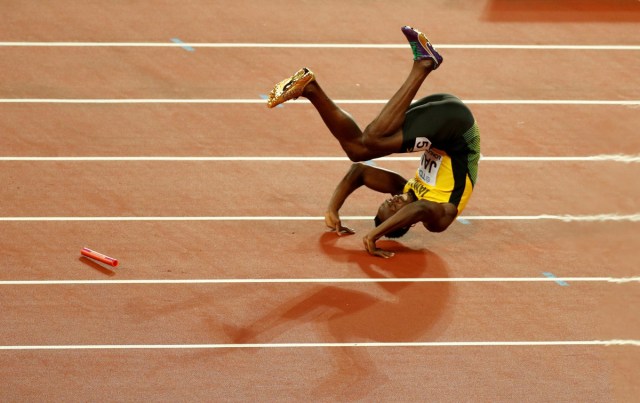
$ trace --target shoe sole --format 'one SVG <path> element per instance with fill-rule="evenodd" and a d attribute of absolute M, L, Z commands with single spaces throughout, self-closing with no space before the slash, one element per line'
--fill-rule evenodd
<path fill-rule="evenodd" d="M 440 63 L 437 58 L 436 55 L 431 49 L 428 44 L 429 44 L 428 38 L 422 33 L 419 33 L 418 38 L 418 40 L 420 44 L 430 56 L 434 61 L 436 65 L 436 68 Z"/>
<path fill-rule="evenodd" d="M 289 100 L 298 98 L 306 86 L 315 79 L 314 74 L 307 68 L 303 68 L 287 79 L 283 80 L 276 85 L 269 95 L 267 101 L 267 107 L 272 108 Z M 287 92 L 296 91 L 296 85 L 300 85 L 299 94 L 293 95 Z M 298 78 L 295 77 L 303 70 L 303 74 Z"/>
<path fill-rule="evenodd" d="M 439 55 L 440 54 L 436 55 L 435 50 L 431 50 L 430 43 L 428 39 L 425 34 L 409 26 L 404 26 L 409 29 L 416 34 L 417 38 L 417 42 L 428 55 L 435 63 L 435 69 L 442 63 L 438 59 L 438 55 L 441 59 L 443 57 Z M 411 45 L 412 39 L 407 38 L 407 39 Z M 419 58 L 413 60 L 424 60 Z"/>

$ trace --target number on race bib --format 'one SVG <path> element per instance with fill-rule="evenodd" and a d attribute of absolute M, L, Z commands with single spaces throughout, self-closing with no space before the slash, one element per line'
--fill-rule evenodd
<path fill-rule="evenodd" d="M 419 151 L 424 149 L 425 150 L 429 149 L 431 145 L 431 143 L 429 139 L 425 137 L 417 137 L 415 140 L 414 146 L 412 151 Z"/>

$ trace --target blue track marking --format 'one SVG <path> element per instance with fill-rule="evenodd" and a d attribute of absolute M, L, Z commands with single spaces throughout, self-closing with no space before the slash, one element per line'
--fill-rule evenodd
<path fill-rule="evenodd" d="M 542 273 L 545 277 L 550 278 L 556 278 L 556 276 L 552 273 L 548 272 L 544 272 Z M 561 280 L 557 280 L 556 283 L 562 286 L 568 286 L 570 285 L 566 282 Z"/>
<path fill-rule="evenodd" d="M 194 48 L 184 44 L 180 39 L 176 38 L 172 38 L 171 41 L 177 44 L 180 44 L 182 48 L 188 51 L 193 52 L 196 50 Z"/>

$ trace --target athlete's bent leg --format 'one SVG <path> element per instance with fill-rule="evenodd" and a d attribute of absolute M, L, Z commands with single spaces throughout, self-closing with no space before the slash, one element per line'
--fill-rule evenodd
<path fill-rule="evenodd" d="M 366 128 L 363 132 L 349 114 L 334 103 L 326 94 L 315 80 L 306 85 L 301 95 L 309 99 L 319 113 L 325 124 L 339 142 L 349 158 L 354 161 L 366 160 L 392 154 L 401 150 L 403 138 L 401 128 L 405 118 L 405 113 L 423 82 L 433 69 L 433 62 L 429 60 L 414 61 L 409 75 L 401 87 L 385 106 L 380 113 Z"/>
<path fill-rule="evenodd" d="M 403 27 L 403 32 L 409 41 L 414 53 L 414 61 L 410 73 L 400 88 L 388 102 L 377 117 L 362 131 L 352 117 L 348 113 L 337 106 L 326 94 L 316 80 L 314 75 L 309 69 L 303 68 L 290 78 L 279 82 L 269 96 L 267 103 L 269 107 L 273 107 L 283 102 L 303 96 L 310 100 L 333 135 L 338 140 L 348 157 L 353 161 L 361 161 L 388 155 L 402 150 L 403 140 L 402 126 L 405 120 L 405 114 L 420 87 L 430 72 L 439 66 L 442 62 L 442 58 L 432 47 L 424 35 L 410 27 Z"/>
<path fill-rule="evenodd" d="M 391 152 L 400 152 L 403 140 L 401 129 L 405 119 L 405 113 L 425 79 L 434 68 L 434 63 L 431 59 L 414 61 L 411 71 L 405 81 L 400 88 L 388 102 L 377 117 L 367 126 L 364 132 L 364 143 L 366 147 L 372 150 L 388 150 Z"/>
<path fill-rule="evenodd" d="M 323 90 L 316 80 L 308 84 L 303 91 L 302 96 L 307 98 L 314 106 L 323 120 L 326 126 L 338 141 L 350 160 L 355 162 L 368 160 L 386 155 L 390 153 L 385 150 L 371 150 L 364 144 L 362 131 L 350 114 L 336 105 L 333 101 Z"/>

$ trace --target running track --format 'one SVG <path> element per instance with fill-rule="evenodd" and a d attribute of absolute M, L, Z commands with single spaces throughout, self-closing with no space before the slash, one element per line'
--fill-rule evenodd
<path fill-rule="evenodd" d="M 133 3 L 63 0 L 48 3 L 25 1 L 2 6 L 3 27 L 0 33 L 0 200 L 0 307 L 0 396 L 5 401 L 632 401 L 640 394 L 636 381 L 640 372 L 639 267 L 640 176 L 640 82 L 639 3 L 592 1 L 577 11 L 571 1 L 527 2 L 524 10 L 505 1 L 355 2 L 175 2 Z M 419 95 L 442 91 L 454 93 L 470 103 L 482 130 L 483 150 L 478 186 L 463 217 L 443 234 L 413 230 L 400 242 L 380 242 L 398 253 L 390 260 L 369 257 L 362 249 L 361 238 L 381 197 L 363 190 L 356 192 L 340 213 L 359 234 L 340 238 L 325 232 L 322 218 L 330 193 L 350 165 L 308 102 L 294 102 L 269 111 L 261 99 L 275 83 L 304 65 L 314 69 L 326 90 L 363 124 L 374 117 L 408 72 L 410 53 L 398 28 L 408 23 L 425 30 L 446 56 L 444 66 L 429 77 Z M 371 162 L 409 176 L 414 172 L 416 155 L 400 155 Z M 119 258 L 121 265 L 113 269 L 79 257 L 83 245 Z"/>

